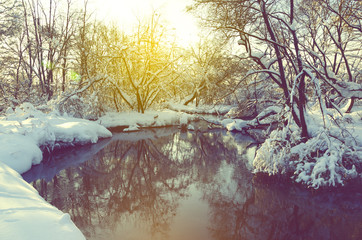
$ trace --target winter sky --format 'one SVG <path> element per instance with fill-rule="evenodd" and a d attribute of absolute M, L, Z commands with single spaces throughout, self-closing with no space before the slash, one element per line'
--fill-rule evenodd
<path fill-rule="evenodd" d="M 187 45 L 198 40 L 198 31 L 197 22 L 193 16 L 185 11 L 186 6 L 191 4 L 193 0 L 90 0 L 89 4 L 90 8 L 94 11 L 98 19 L 117 22 L 120 26 L 126 30 L 137 24 L 137 18 L 149 16 L 155 9 L 169 24 L 169 28 L 176 32 L 175 33 L 181 44 Z"/>

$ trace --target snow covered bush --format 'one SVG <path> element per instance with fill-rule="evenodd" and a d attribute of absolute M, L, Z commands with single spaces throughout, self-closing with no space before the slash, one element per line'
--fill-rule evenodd
<path fill-rule="evenodd" d="M 96 92 L 93 92 L 92 94 L 80 97 L 76 94 L 69 96 L 60 96 L 55 100 L 48 103 L 52 109 L 58 111 L 62 114 L 66 113 L 67 115 L 78 118 L 93 119 L 98 119 L 104 112 L 104 110 L 101 103 L 99 102 L 98 97 Z"/>
<path fill-rule="evenodd" d="M 289 163 L 291 156 L 291 151 L 292 147 L 300 142 L 300 130 L 290 131 L 285 128 L 283 129 L 277 129 L 271 132 L 270 136 L 265 141 L 258 150 L 255 157 L 253 164 L 256 172 L 265 172 L 270 175 L 274 175 L 279 173 L 283 174 L 291 171 Z"/>
<path fill-rule="evenodd" d="M 329 135 L 329 132 L 322 130 L 316 137 L 312 138 L 305 143 L 302 143 L 296 146 L 291 149 L 291 154 L 296 160 L 289 162 L 295 170 L 293 178 L 298 182 L 304 183 L 314 188 L 318 188 L 322 186 L 335 186 L 339 184 L 343 185 L 346 180 L 357 176 L 356 168 L 352 161 L 358 159 L 358 154 L 354 151 L 352 147 L 348 146 L 342 141 Z"/>
<path fill-rule="evenodd" d="M 290 173 L 295 181 L 305 184 L 309 187 L 317 189 L 324 186 L 332 186 L 343 185 L 347 180 L 355 177 L 359 174 L 355 164 L 362 161 L 361 154 L 361 149 L 356 150 L 354 145 L 348 139 L 348 137 L 340 139 L 332 135 L 332 131 L 322 128 L 317 133 L 306 142 L 301 142 L 298 131 L 289 131 L 285 129 L 278 129 L 273 131 L 268 139 L 262 144 L 257 153 L 253 163 L 256 172 L 264 172 L 270 175 Z"/>

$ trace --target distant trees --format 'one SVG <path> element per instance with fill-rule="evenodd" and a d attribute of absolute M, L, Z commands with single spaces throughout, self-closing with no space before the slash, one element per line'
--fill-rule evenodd
<path fill-rule="evenodd" d="M 20 7 L 17 1 L 1 0 L 0 3 L 0 65 L 2 66 L 0 69 L 0 95 L 2 102 L 7 104 L 11 104 L 13 100 L 12 95 L 8 92 L 14 92 L 12 85 L 9 80 L 17 74 L 17 68 L 18 62 L 16 56 L 12 56 L 7 53 L 8 51 L 9 45 L 15 45 L 16 43 L 15 39 L 10 40 L 9 37 L 14 35 L 18 33 L 21 25 L 21 18 Z M 14 70 L 14 66 L 16 66 Z"/>
<path fill-rule="evenodd" d="M 162 24 L 162 20 L 159 14 L 155 12 L 145 22 L 139 21 L 134 33 L 128 36 L 121 36 L 120 44 L 114 46 L 115 50 L 107 60 L 109 65 L 106 70 L 108 75 L 111 77 L 110 81 L 117 94 L 116 97 L 122 99 L 129 107 L 142 113 L 153 104 L 158 101 L 165 95 L 177 74 L 174 70 L 175 65 L 180 56 L 177 51 L 175 43 L 171 39 L 167 37 L 167 30 Z"/>
<path fill-rule="evenodd" d="M 6 1 L 0 0 L 1 77 L 0 82 L 1 106 L 15 106 L 25 100 L 40 104 L 59 97 L 58 106 L 66 105 L 75 96 L 92 103 L 97 99 L 99 108 L 111 107 L 119 111 L 126 108 L 142 112 L 156 104 L 173 99 L 187 105 L 192 102 L 210 104 L 239 102 L 245 94 L 253 98 L 253 103 L 259 102 L 261 92 L 266 91 L 274 102 L 280 95 L 293 120 L 299 127 L 304 140 L 309 138 L 306 120 L 306 105 L 318 99 L 322 112 L 325 105 L 338 108 L 349 99 L 347 112 L 351 111 L 355 100 L 361 98 L 361 18 L 360 14 L 361 6 L 357 1 L 335 0 L 315 0 L 305 3 L 300 1 L 240 0 L 231 1 L 217 0 L 196 0 L 193 9 L 206 8 L 200 13 L 207 13 L 203 18 L 206 24 L 221 33 L 226 39 L 206 37 L 189 49 L 181 49 L 173 39 L 161 16 L 156 11 L 136 25 L 133 32 L 127 34 L 114 24 L 105 24 L 91 18 L 85 2 L 82 10 L 77 9 L 71 0 L 36 0 Z M 231 52 L 229 44 L 236 40 L 241 49 Z M 308 12 L 309 7 L 316 10 Z"/>
<path fill-rule="evenodd" d="M 15 107 L 25 101 L 38 105 L 47 104 L 61 112 L 67 112 L 82 117 L 90 114 L 97 118 L 107 108 L 119 111 L 130 109 L 142 112 L 155 105 L 170 101 L 180 101 L 186 104 L 194 101 L 198 104 L 214 104 L 222 102 L 234 103 L 238 97 L 233 93 L 241 81 L 235 81 L 239 73 L 245 72 L 247 67 L 239 64 L 240 60 L 236 57 L 225 54 L 230 45 L 224 41 L 204 39 L 197 45 L 186 49 L 179 46 L 171 30 L 164 21 L 161 15 L 154 11 L 150 16 L 139 19 L 132 32 L 125 32 L 115 24 L 106 24 L 93 18 L 86 0 L 80 10 L 73 0 L 22 0 L 20 1 L 0 1 L 0 38 L 2 43 L 0 47 L 1 55 L 0 78 L 1 104 L 2 108 Z"/>
<path fill-rule="evenodd" d="M 44 5 L 44 1 L 38 1 L 33 2 L 22 0 L 23 6 L 25 24 L 24 29 L 26 37 L 28 57 L 28 65 L 24 68 L 27 72 L 28 78 L 32 84 L 34 76 L 36 76 L 41 91 L 49 101 L 58 87 L 64 91 L 66 82 L 65 77 L 67 69 L 67 60 L 71 45 L 74 36 L 76 20 L 75 16 L 75 12 L 71 12 L 72 2 L 68 0 L 65 3 L 65 8 L 61 8 L 61 1 L 49 1 L 47 5 Z M 58 71 L 61 73 L 56 73 Z"/>
<path fill-rule="evenodd" d="M 73 9 L 73 4 L 71 0 L 43 1 L 37 0 L 35 1 L 24 0 L 20 1 L 14 1 L 11 5 L 9 1 L 0 3 L 1 8 L 6 9 L 6 17 L 3 18 L 3 26 L 8 25 L 1 37 L 2 46 L 1 44 L 2 58 L 7 60 L 0 67 L 2 74 L 1 85 L 4 89 L 4 95 L 5 105 L 12 106 L 16 105 L 24 101 L 31 101 L 38 104 L 51 99 L 60 90 L 65 90 L 67 75 L 69 68 L 69 60 L 73 54 L 72 54 L 77 18 L 77 12 Z M 11 103 L 5 99 L 11 99 Z"/>
<path fill-rule="evenodd" d="M 19 23 L 18 19 L 19 15 L 19 5 L 18 1 L 14 0 L 1 0 L 0 3 L 0 14 L 1 18 L 0 23 L 0 35 L 1 37 L 8 36 L 14 34 L 14 29 L 16 29 L 17 28 Z"/>
<path fill-rule="evenodd" d="M 78 54 L 80 61 L 77 63 L 80 68 L 80 76 L 90 78 L 96 77 L 100 79 L 101 87 L 99 85 L 91 86 L 93 90 L 100 93 L 104 99 L 105 103 L 111 105 L 119 111 L 125 108 L 135 110 L 142 113 L 156 102 L 160 101 L 164 98 L 177 75 L 175 69 L 175 65 L 180 57 L 175 44 L 167 35 L 167 30 L 162 24 L 162 18 L 155 11 L 149 18 L 143 21 L 140 20 L 133 33 L 127 34 L 114 24 L 107 26 L 101 22 L 96 22 L 88 28 L 85 38 L 89 43 L 82 47 Z M 108 96 L 108 100 L 104 98 Z"/>
<path fill-rule="evenodd" d="M 0 1 L 0 35 L 1 45 L 0 70 L 1 74 L 0 85 L 2 107 L 15 106 L 24 101 L 30 101 L 37 104 L 43 104 L 52 99 L 59 97 L 56 105 L 63 111 L 67 111 L 67 104 L 78 97 L 96 97 L 106 105 L 113 107 L 120 111 L 124 107 L 143 112 L 156 102 L 160 101 L 168 96 L 168 89 L 176 77 L 175 65 L 180 57 L 174 41 L 168 37 L 167 28 L 163 25 L 161 16 L 155 12 L 146 20 L 140 20 L 133 33 L 125 33 L 116 25 L 107 26 L 99 21 L 92 19 L 87 7 L 87 0 L 84 4 L 83 10 L 78 10 L 72 0 L 40 1 L 21 0 L 23 1 Z"/>
<path fill-rule="evenodd" d="M 185 79 L 183 90 L 180 85 L 180 91 L 187 93 L 182 104 L 187 105 L 192 102 L 195 101 L 197 107 L 200 103 L 209 105 L 226 103 L 231 104 L 236 103 L 239 97 L 233 94 L 241 83 L 239 79 L 240 76 L 248 71 L 248 64 L 242 63 L 239 58 L 230 54 L 230 43 L 216 36 L 205 36 L 196 43 L 196 44 L 185 51 L 184 67 L 186 68 L 183 78 Z"/>

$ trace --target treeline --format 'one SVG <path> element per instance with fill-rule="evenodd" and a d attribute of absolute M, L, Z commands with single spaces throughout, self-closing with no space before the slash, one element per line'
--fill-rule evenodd
<path fill-rule="evenodd" d="M 234 103 L 238 95 L 229 93 L 236 85 L 240 73 L 246 71 L 246 64 L 241 64 L 239 59 L 226 53 L 229 47 L 228 42 L 204 36 L 200 42 L 189 48 L 181 47 L 174 35 L 169 29 L 162 16 L 155 11 L 149 16 L 141 16 L 139 22 L 133 26 L 133 32 L 125 32 L 116 24 L 102 22 L 95 19 L 86 1 L 80 5 L 78 1 L 66 0 L 0 0 L 0 13 L 1 19 L 0 32 L 1 50 L 0 61 L 0 103 L 3 110 L 9 107 L 15 107 L 23 102 L 30 102 L 36 105 L 50 104 L 60 110 L 82 117 L 88 114 L 96 117 L 108 110 L 124 111 L 129 109 L 143 112 L 151 106 L 157 106 L 169 101 L 187 104 L 191 102 L 213 104 L 225 102 Z"/>

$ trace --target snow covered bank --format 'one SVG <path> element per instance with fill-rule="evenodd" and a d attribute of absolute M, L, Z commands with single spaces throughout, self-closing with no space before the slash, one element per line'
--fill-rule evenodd
<path fill-rule="evenodd" d="M 42 199 L 34 188 L 23 180 L 19 173 L 23 173 L 30 169 L 33 164 L 39 164 L 42 160 L 42 155 L 41 146 L 45 146 L 51 148 L 60 143 L 76 144 L 93 143 L 97 142 L 99 138 L 111 137 L 112 135 L 110 131 L 96 123 L 85 120 L 68 117 L 54 113 L 48 115 L 36 110 L 30 103 L 25 103 L 13 110 L 9 109 L 6 116 L 0 118 L 0 235 L 0 239 L 27 239 L 31 240 L 35 239 L 39 240 L 58 239 L 72 239 L 76 240 L 85 239 L 83 235 L 71 220 L 69 215 L 63 213 Z"/>
<path fill-rule="evenodd" d="M 282 110 L 281 108 L 276 106 L 272 106 L 267 108 L 258 114 L 255 118 L 256 119 L 250 120 L 234 119 L 226 118 L 219 123 L 229 131 L 244 131 L 245 129 L 252 128 L 256 126 L 269 125 L 277 121 L 278 118 L 276 114 L 279 114 Z"/>
<path fill-rule="evenodd" d="M 168 108 L 175 111 L 183 112 L 191 114 L 207 114 L 220 115 L 224 115 L 228 113 L 231 109 L 235 108 L 235 106 L 227 105 L 214 105 L 216 106 L 201 105 L 196 107 L 195 105 L 185 105 L 178 103 L 169 103 L 168 102 L 167 107 Z"/>
<path fill-rule="evenodd" d="M 121 113 L 111 112 L 98 119 L 97 123 L 98 123 L 107 128 L 123 127 L 126 128 L 122 131 L 136 131 L 142 128 L 153 127 L 174 126 L 183 124 L 187 124 L 191 121 L 195 119 L 195 116 L 186 113 L 171 111 L 146 111 L 144 114 L 135 112 L 123 112 Z"/>
<path fill-rule="evenodd" d="M 71 220 L 69 214 L 62 212 L 42 199 L 34 188 L 23 180 L 19 174 L 0 161 L 0 239 L 43 240 L 61 240 L 65 239 L 70 240 L 84 240 L 85 238 L 78 228 L 74 224 Z"/>
<path fill-rule="evenodd" d="M 39 164 L 42 159 L 42 153 L 39 147 L 44 146 L 53 147 L 57 144 L 61 143 L 78 144 L 93 143 L 97 142 L 99 138 L 111 137 L 112 135 L 110 131 L 96 123 L 86 120 L 63 116 L 54 113 L 48 115 L 36 110 L 30 103 L 24 103 L 13 112 L 9 110 L 6 116 L 0 118 L 0 160 L 21 174 L 30 169 L 33 164 Z"/>

